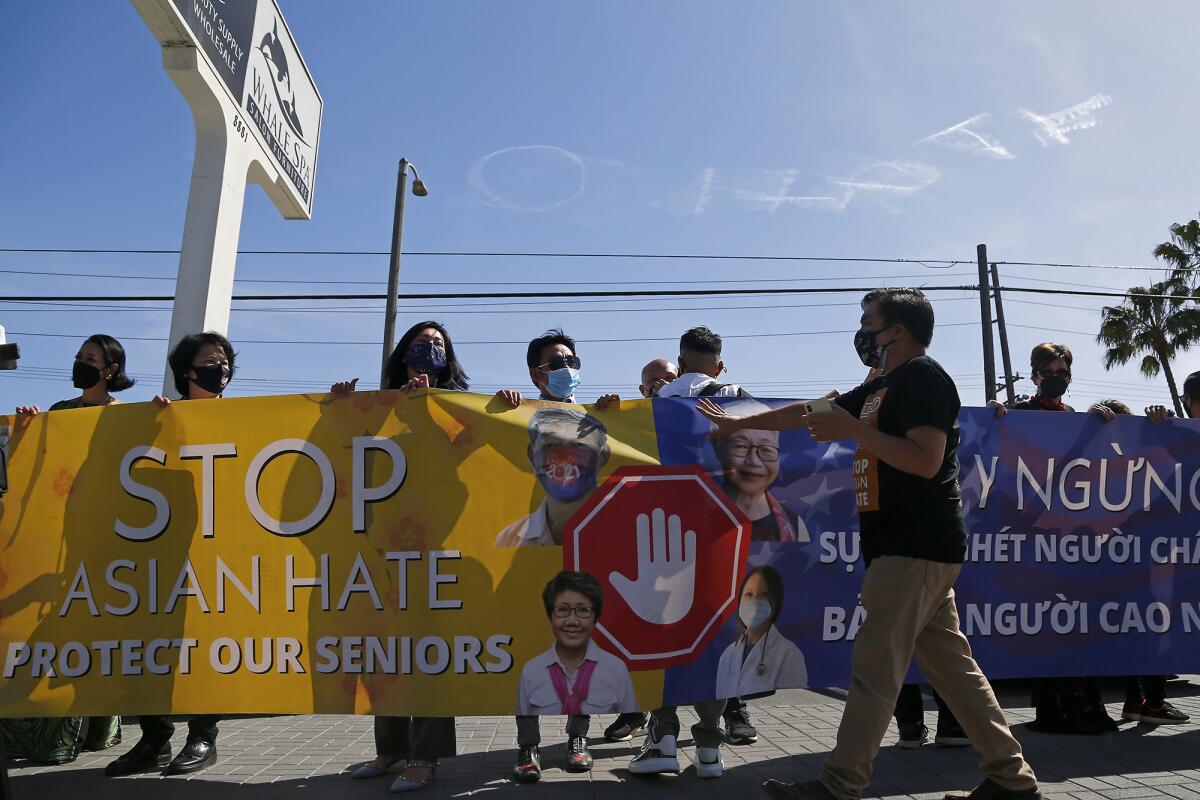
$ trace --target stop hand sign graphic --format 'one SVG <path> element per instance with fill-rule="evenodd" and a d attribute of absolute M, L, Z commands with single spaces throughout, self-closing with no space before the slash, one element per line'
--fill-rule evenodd
<path fill-rule="evenodd" d="M 636 466 L 617 469 L 568 522 L 564 535 L 564 568 L 589 573 L 601 583 L 604 595 L 603 613 L 594 631 L 600 643 L 623 658 L 635 670 L 661 669 L 693 660 L 737 606 L 737 595 L 745 569 L 751 535 L 751 522 L 699 466 Z"/>

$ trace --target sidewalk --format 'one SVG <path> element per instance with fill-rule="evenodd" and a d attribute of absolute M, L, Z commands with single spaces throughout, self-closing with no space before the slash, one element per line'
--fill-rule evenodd
<path fill-rule="evenodd" d="M 767 778 L 812 778 L 832 745 L 843 706 L 834 693 L 788 691 L 751 704 L 751 716 L 761 735 L 754 746 L 721 749 L 727 772 L 721 780 L 699 780 L 689 765 L 695 750 L 685 732 L 695 716 L 681 708 L 684 736 L 680 756 L 683 774 L 646 779 L 628 775 L 625 767 L 641 741 L 606 745 L 599 736 L 612 717 L 593 719 L 592 737 L 596 767 L 590 776 L 569 775 L 558 769 L 564 755 L 561 717 L 543 721 L 543 779 L 539 785 L 517 786 L 504 779 L 515 755 L 513 718 L 477 717 L 458 719 L 458 757 L 444 761 L 435 784 L 417 796 L 425 799 L 478 797 L 497 800 L 513 798 L 761 798 L 760 783 Z M 11 764 L 10 773 L 16 800 L 144 800 L 173 798 L 325 800 L 390 797 L 387 778 L 352 782 L 347 769 L 374 756 L 371 718 L 343 716 L 293 716 L 230 719 L 222 724 L 218 747 L 221 759 L 215 766 L 195 775 L 168 779 L 155 775 L 110 780 L 102 775 L 104 765 L 131 746 L 139 735 L 137 724 L 124 726 L 124 744 L 103 753 L 84 753 L 75 763 L 59 767 Z M 1200 800 L 1200 724 L 1154 727 L 1124 724 L 1118 733 L 1095 737 L 1046 736 L 1027 731 L 1023 725 L 1032 718 L 1027 689 L 1019 684 L 1000 688 L 1002 703 L 1048 798 L 1058 800 L 1092 798 L 1171 798 Z M 897 736 L 893 725 L 879 755 L 869 796 L 892 798 L 941 798 L 945 792 L 970 788 L 980 779 L 972 748 L 903 750 L 893 746 Z M 1172 703 L 1200 721 L 1200 678 L 1190 676 L 1191 682 L 1171 682 Z M 181 726 L 173 745 L 181 746 L 187 726 Z M 1108 705 L 1111 716 L 1119 719 L 1120 703 Z M 927 722 L 932 728 L 937 712 L 927 709 Z"/>

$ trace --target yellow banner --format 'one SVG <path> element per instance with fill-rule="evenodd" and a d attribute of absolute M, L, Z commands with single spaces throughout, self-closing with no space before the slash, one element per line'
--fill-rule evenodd
<path fill-rule="evenodd" d="M 0 503 L 0 716 L 176 713 L 361 713 L 433 715 L 509 714 L 515 711 L 522 665 L 550 649 L 555 641 L 541 598 L 542 587 L 562 567 L 561 524 L 589 495 L 549 500 L 530 463 L 558 429 L 595 457 L 554 463 L 571 478 L 599 483 L 621 466 L 658 463 L 650 402 L 627 403 L 603 413 L 577 406 L 527 402 L 516 410 L 501 410 L 479 395 L 437 391 L 406 394 L 380 391 L 340 399 L 316 395 L 177 402 L 162 410 L 150 404 L 50 412 L 30 418 L 0 417 L 0 433 L 7 427 L 8 492 Z M 639 707 L 656 707 L 661 697 L 661 671 L 632 672 Z"/>

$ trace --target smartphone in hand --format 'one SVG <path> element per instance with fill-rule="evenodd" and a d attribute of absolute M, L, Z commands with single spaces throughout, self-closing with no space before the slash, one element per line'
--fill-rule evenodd
<path fill-rule="evenodd" d="M 831 401 L 823 398 L 804 402 L 804 406 L 806 415 L 829 412 L 833 410 L 833 405 Z"/>

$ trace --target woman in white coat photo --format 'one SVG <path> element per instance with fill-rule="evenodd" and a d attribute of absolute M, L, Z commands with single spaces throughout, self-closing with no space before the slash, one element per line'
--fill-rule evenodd
<path fill-rule="evenodd" d="M 739 596 L 738 621 L 743 633 L 721 653 L 716 682 L 716 698 L 737 697 L 748 698 L 769 693 L 778 688 L 801 688 L 807 686 L 807 672 L 803 655 L 797 646 L 778 631 L 775 625 L 783 607 L 784 591 L 782 578 L 774 567 L 763 565 L 750 570 L 743 582 Z"/>

